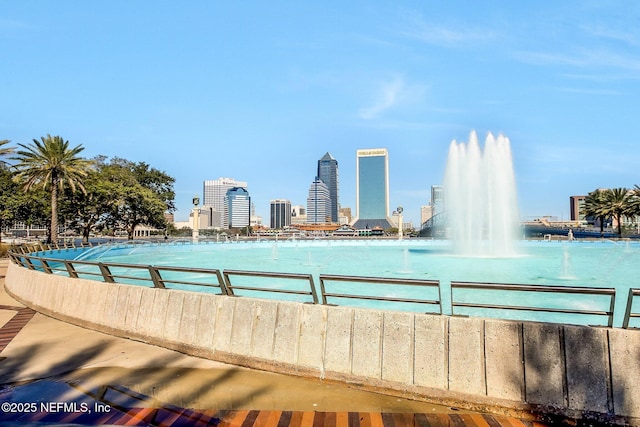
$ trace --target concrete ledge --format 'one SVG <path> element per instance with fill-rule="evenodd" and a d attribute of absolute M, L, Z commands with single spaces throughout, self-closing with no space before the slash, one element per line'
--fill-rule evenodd
<path fill-rule="evenodd" d="M 640 425 L 640 331 L 445 316 L 304 304 L 105 283 L 46 274 L 10 264 L 5 282 L 8 292 L 26 305 L 51 316 L 86 327 L 229 363 L 290 374 L 319 377 L 331 381 L 346 381 L 360 388 L 442 404 L 533 419 L 556 420 L 566 417 Z"/>

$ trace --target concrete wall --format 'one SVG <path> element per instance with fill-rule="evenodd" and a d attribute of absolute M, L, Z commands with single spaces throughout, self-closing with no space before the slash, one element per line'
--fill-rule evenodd
<path fill-rule="evenodd" d="M 466 408 L 514 415 L 543 414 L 640 424 L 640 331 L 445 316 L 304 304 L 224 296 L 114 284 L 44 274 L 10 264 L 6 280 L 7 290 L 29 306 L 58 318 L 99 330 L 226 362 L 286 373 L 349 382 L 368 389 Z"/>

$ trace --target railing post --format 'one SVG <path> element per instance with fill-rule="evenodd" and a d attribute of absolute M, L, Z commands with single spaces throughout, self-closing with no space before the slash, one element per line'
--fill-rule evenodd
<path fill-rule="evenodd" d="M 47 261 L 41 258 L 40 261 L 43 267 L 45 273 L 50 274 L 52 274 L 52 270 Z"/>
<path fill-rule="evenodd" d="M 224 270 L 222 274 L 223 274 L 225 286 L 227 293 L 228 296 L 234 296 L 234 294 L 229 276 L 229 274 L 225 271 Z"/>
<path fill-rule="evenodd" d="M 309 274 L 308 276 L 312 294 L 312 296 L 314 304 L 318 304 L 318 298 L 314 283 L 314 280 L 312 274 Z"/>
<path fill-rule="evenodd" d="M 75 278 L 76 279 L 79 277 L 71 261 L 67 260 L 63 260 L 63 264 L 64 263 L 68 273 L 71 278 Z"/>
<path fill-rule="evenodd" d="M 321 291 L 322 303 L 323 305 L 327 305 L 327 301 L 325 293 L 326 293 L 325 290 L 324 279 L 322 275 L 320 275 L 319 278 Z"/>
<path fill-rule="evenodd" d="M 614 318 L 615 306 L 615 298 L 616 294 L 615 290 L 614 290 L 611 296 L 611 297 L 608 320 L 608 327 L 613 327 Z"/>
<path fill-rule="evenodd" d="M 113 278 L 109 269 L 106 265 L 102 263 L 98 263 L 98 266 L 101 272 L 105 282 L 110 283 L 115 283 L 115 281 Z"/>
<path fill-rule="evenodd" d="M 28 268 L 31 270 L 36 270 L 36 269 L 31 260 L 28 256 L 24 258 Z"/>
<path fill-rule="evenodd" d="M 166 289 L 164 282 L 160 274 L 160 273 L 156 267 L 150 265 L 148 268 L 150 275 L 151 278 L 155 288 Z"/>
<path fill-rule="evenodd" d="M 628 297 L 626 307 L 624 318 L 622 328 L 627 329 L 629 325 L 631 314 L 634 296 L 634 290 L 635 289 L 631 288 L 628 293 Z"/>
<path fill-rule="evenodd" d="M 219 286 L 223 295 L 233 295 L 232 291 L 230 294 L 230 291 L 226 285 L 226 283 L 220 271 L 220 270 L 215 269 L 216 278 L 217 276 Z"/>

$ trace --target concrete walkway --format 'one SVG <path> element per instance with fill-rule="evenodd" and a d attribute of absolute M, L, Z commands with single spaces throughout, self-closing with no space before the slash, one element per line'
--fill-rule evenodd
<path fill-rule="evenodd" d="M 0 422 L 18 425 L 68 424 L 73 425 L 234 425 L 242 426 L 347 425 L 387 426 L 392 425 L 533 425 L 511 418 L 470 413 L 455 409 L 352 389 L 344 385 L 247 369 L 185 355 L 181 353 L 135 341 L 111 336 L 65 323 L 34 312 L 6 294 L 4 287 L 7 260 L 0 261 Z"/>

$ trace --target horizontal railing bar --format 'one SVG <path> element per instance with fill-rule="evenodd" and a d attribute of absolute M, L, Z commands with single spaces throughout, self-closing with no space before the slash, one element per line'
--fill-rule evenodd
<path fill-rule="evenodd" d="M 174 279 L 164 279 L 164 278 L 160 281 L 165 284 L 169 284 L 190 285 L 196 286 L 211 287 L 220 287 L 220 285 L 216 283 L 217 284 L 205 283 L 201 282 L 183 281 L 178 280 Z"/>
<path fill-rule="evenodd" d="M 324 294 L 326 297 L 343 298 L 359 299 L 370 300 L 385 301 L 398 302 L 415 303 L 422 304 L 439 305 L 441 301 L 437 300 L 428 300 L 410 299 L 406 299 L 390 297 L 375 296 L 367 295 L 347 294 L 325 293 Z"/>
<path fill-rule="evenodd" d="M 308 280 L 310 275 L 309 274 L 295 273 L 266 272 L 256 271 L 230 270 L 225 269 L 224 273 L 228 275 L 243 276 L 267 277 L 280 278 L 286 278 L 295 279 Z"/>
<path fill-rule="evenodd" d="M 528 291 L 541 292 L 554 292 L 569 293 L 584 294 L 607 295 L 611 295 L 615 294 L 615 288 L 601 288 L 579 287 L 548 286 L 544 285 L 503 284 L 497 283 L 487 283 L 467 282 L 451 281 L 451 289 L 475 289 L 498 290 Z"/>
<path fill-rule="evenodd" d="M 613 313 L 608 311 L 594 310 L 567 309 L 557 308 L 549 308 L 543 307 L 521 306 L 499 305 L 467 303 L 452 303 L 453 307 L 479 308 L 484 309 L 497 309 L 512 310 L 529 311 L 542 312 L 559 313 L 583 315 L 594 315 L 609 316 Z"/>
<path fill-rule="evenodd" d="M 235 290 L 245 290 L 256 291 L 267 292 L 292 294 L 301 295 L 312 295 L 312 292 L 308 291 L 292 290 L 279 289 L 267 288 L 252 287 L 244 286 L 238 286 L 234 285 L 229 287 L 233 288 Z"/>
<path fill-rule="evenodd" d="M 440 281 L 434 280 L 408 279 L 386 278 L 376 277 L 354 276 L 338 275 L 320 274 L 320 280 L 338 281 L 357 282 L 375 283 L 394 284 L 400 284 L 424 286 L 438 286 Z"/>

